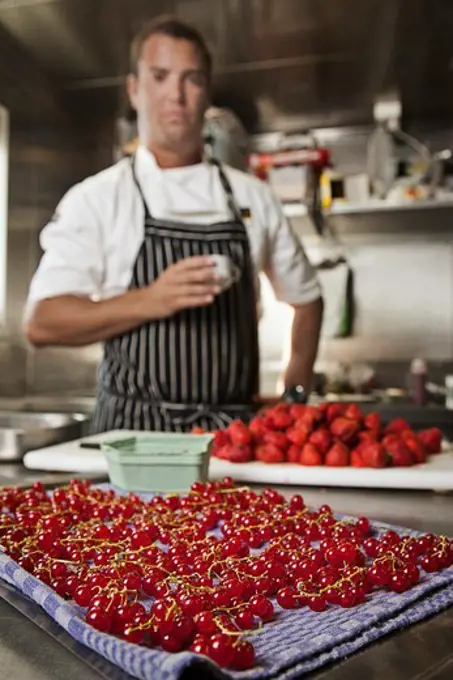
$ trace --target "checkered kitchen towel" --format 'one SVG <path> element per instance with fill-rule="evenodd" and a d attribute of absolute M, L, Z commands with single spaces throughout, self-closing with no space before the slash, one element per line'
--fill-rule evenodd
<path fill-rule="evenodd" d="M 211 661 L 188 652 L 173 654 L 134 645 L 97 631 L 85 623 L 77 606 L 68 603 L 41 582 L 22 569 L 11 559 L 0 552 L 0 577 L 39 605 L 74 638 L 132 675 L 142 680 L 177 680 L 185 669 L 194 663 L 203 664 L 207 670 L 211 669 L 213 677 L 263 679 L 276 677 L 287 680 L 301 676 L 322 666 L 344 658 L 381 637 L 429 617 L 453 605 L 453 567 L 440 573 L 424 576 L 420 584 L 408 592 L 400 595 L 381 591 L 373 593 L 364 605 L 351 609 L 330 607 L 323 613 L 312 612 L 307 608 L 292 611 L 282 610 L 276 605 L 276 620 L 265 626 L 263 632 L 253 638 L 258 662 L 253 669 L 243 672 L 220 671 Z M 418 533 L 380 524 L 374 526 L 380 530 L 391 528 L 410 536 Z"/>

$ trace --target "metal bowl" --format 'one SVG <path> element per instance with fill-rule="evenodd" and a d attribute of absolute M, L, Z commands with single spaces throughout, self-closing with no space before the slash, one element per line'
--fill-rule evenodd
<path fill-rule="evenodd" d="M 0 411 L 0 462 L 21 461 L 26 452 L 39 448 L 43 448 L 82 437 L 86 434 L 89 416 L 78 413 L 59 413 L 16 411 Z"/>

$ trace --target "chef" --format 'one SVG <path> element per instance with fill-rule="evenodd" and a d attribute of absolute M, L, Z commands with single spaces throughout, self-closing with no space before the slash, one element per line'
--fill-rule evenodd
<path fill-rule="evenodd" d="M 211 57 L 200 33 L 175 18 L 161 18 L 143 26 L 131 46 L 131 71 L 127 83 L 130 101 L 137 114 L 139 146 L 134 155 L 71 188 L 63 198 L 40 238 L 44 253 L 30 287 L 26 316 L 26 335 L 34 346 L 82 346 L 101 341 L 105 347 L 99 373 L 99 388 L 93 420 L 95 432 L 116 429 L 186 431 L 196 426 L 212 429 L 248 413 L 259 390 L 259 360 L 257 324 L 258 273 L 266 272 L 279 299 L 294 306 L 291 355 L 285 378 L 287 387 L 310 384 L 322 317 L 322 304 L 318 282 L 274 195 L 263 182 L 203 156 L 202 127 L 209 100 L 211 80 Z M 238 275 L 226 290 L 220 283 L 214 255 L 222 255 Z"/>

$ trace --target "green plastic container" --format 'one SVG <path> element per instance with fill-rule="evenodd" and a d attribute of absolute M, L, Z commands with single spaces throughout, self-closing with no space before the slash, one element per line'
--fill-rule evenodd
<path fill-rule="evenodd" d="M 211 434 L 202 435 L 194 434 L 162 433 L 144 433 L 111 441 L 105 441 L 100 445 L 107 458 L 110 482 L 117 487 L 130 491 L 153 492 L 186 492 L 195 481 L 206 482 L 208 477 L 208 468 L 213 438 Z"/>

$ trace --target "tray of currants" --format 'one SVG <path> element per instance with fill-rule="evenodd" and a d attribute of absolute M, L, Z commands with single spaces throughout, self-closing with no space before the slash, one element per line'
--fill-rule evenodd
<path fill-rule="evenodd" d="M 301 495 L 293 495 L 288 502 L 271 487 L 259 494 L 227 478 L 213 483 L 194 483 L 186 496 L 126 494 L 75 479 L 49 496 L 38 482 L 31 490 L 0 488 L 0 577 L 40 606 L 74 638 L 138 679 L 177 680 L 186 668 L 200 663 L 212 677 L 295 678 L 352 653 L 380 637 L 415 623 L 453 604 L 453 541 L 445 536 L 424 535 L 401 528 L 377 524 L 364 517 L 354 518 L 337 515 L 326 505 L 316 509 L 307 507 Z"/>

